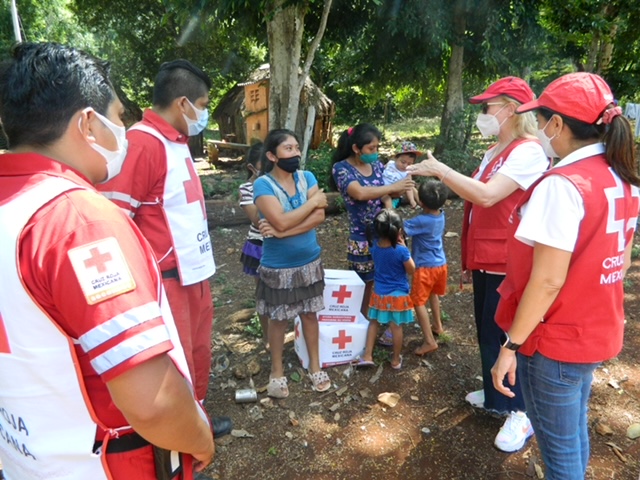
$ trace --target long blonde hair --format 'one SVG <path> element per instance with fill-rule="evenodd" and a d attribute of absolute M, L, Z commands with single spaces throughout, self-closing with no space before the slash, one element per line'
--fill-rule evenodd
<path fill-rule="evenodd" d="M 514 138 L 536 138 L 537 124 L 535 115 L 533 111 L 530 111 L 522 114 L 514 114 L 514 117 L 512 127 L 513 131 L 512 133 Z M 508 104 L 512 104 L 518 107 L 522 104 L 514 99 L 504 95 L 502 95 L 498 98 Z"/>

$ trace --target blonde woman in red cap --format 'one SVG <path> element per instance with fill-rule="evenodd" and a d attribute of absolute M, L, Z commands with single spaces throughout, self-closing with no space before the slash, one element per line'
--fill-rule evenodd
<path fill-rule="evenodd" d="M 478 116 L 476 125 L 484 137 L 497 136 L 497 141 L 485 154 L 480 166 L 471 177 L 465 176 L 436 159 L 427 151 L 427 159 L 407 169 L 413 174 L 437 176 L 452 190 L 466 201 L 462 239 L 462 267 L 464 272 L 471 270 L 473 282 L 475 318 L 483 373 L 483 389 L 469 393 L 464 400 L 474 406 L 498 413 L 507 417 L 494 442 L 496 447 L 505 452 L 518 451 L 534 433 L 525 411 L 525 404 L 517 383 L 513 388 L 515 395 L 509 399 L 494 388 L 491 369 L 500 351 L 500 339 L 503 332 L 493 319 L 499 299 L 497 289 L 504 278 L 506 270 L 507 227 L 511 211 L 525 191 L 549 166 L 549 161 L 536 137 L 535 119 L 533 115 L 516 115 L 516 108 L 533 100 L 535 95 L 525 81 L 516 77 L 505 77 L 493 83 L 481 94 L 470 98 L 469 103 L 482 105 L 482 112 Z"/>
<path fill-rule="evenodd" d="M 518 377 L 546 467 L 546 478 L 568 480 L 584 478 L 589 456 L 587 406 L 594 371 L 602 361 L 615 357 L 622 348 L 624 320 L 623 301 L 623 279 L 630 262 L 631 247 L 639 210 L 639 178 L 632 131 L 620 108 L 616 106 L 609 86 L 598 75 L 582 72 L 563 76 L 551 83 L 537 100 L 522 105 L 516 112 L 536 111 L 539 137 L 548 155 L 561 158 L 560 162 L 529 189 L 514 210 L 508 250 L 507 276 L 499 290 L 501 298 L 495 319 L 507 333 L 497 361 L 492 370 L 495 388 L 509 397 L 514 394 L 504 383 L 505 376 L 512 385 Z"/>

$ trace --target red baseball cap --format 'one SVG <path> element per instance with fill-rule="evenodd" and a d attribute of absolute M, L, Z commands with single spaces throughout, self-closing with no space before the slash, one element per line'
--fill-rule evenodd
<path fill-rule="evenodd" d="M 586 72 L 577 72 L 562 76 L 549 84 L 538 99 L 524 104 L 517 108 L 516 112 L 521 113 L 542 107 L 546 108 L 556 113 L 564 115 L 589 124 L 595 124 L 609 105 L 614 102 L 614 97 L 607 83 L 598 75 Z"/>
<path fill-rule="evenodd" d="M 469 101 L 472 104 L 478 104 L 483 103 L 493 98 L 503 95 L 511 98 L 523 104 L 531 101 L 535 99 L 535 95 L 527 83 L 523 80 L 517 77 L 510 76 L 500 79 L 493 83 L 481 94 L 470 98 Z"/>

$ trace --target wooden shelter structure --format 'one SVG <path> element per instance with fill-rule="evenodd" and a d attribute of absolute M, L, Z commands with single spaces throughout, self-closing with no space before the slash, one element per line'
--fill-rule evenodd
<path fill-rule="evenodd" d="M 229 142 L 249 144 L 255 139 L 263 141 L 269 130 L 269 78 L 270 74 L 269 65 L 266 64 L 255 70 L 245 82 L 239 83 L 225 94 L 213 113 L 213 117 L 218 123 L 221 138 Z M 307 78 L 300 99 L 300 107 L 296 123 L 295 131 L 299 133 L 304 132 L 310 105 L 315 108 L 315 118 L 310 146 L 313 150 L 323 143 L 332 143 L 332 124 L 335 113 L 335 104 L 320 89 L 317 85 Z"/>

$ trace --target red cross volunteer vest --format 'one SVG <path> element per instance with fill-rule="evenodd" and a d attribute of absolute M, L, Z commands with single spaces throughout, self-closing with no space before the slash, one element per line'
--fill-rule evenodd
<path fill-rule="evenodd" d="M 603 155 L 597 155 L 548 171 L 526 192 L 513 213 L 511 230 L 514 234 L 520 221 L 519 209 L 530 197 L 537 183 L 548 175 L 561 175 L 569 180 L 578 190 L 583 200 L 585 213 L 581 223 L 575 248 L 572 255 L 566 280 L 557 297 L 540 323 L 518 351 L 531 357 L 536 351 L 554 360 L 572 363 L 596 363 L 616 356 L 622 348 L 624 321 L 623 265 L 625 245 L 632 239 L 638 218 L 639 202 L 638 188 L 623 182 L 608 165 Z M 510 327 L 532 269 L 533 248 L 519 241 L 510 234 L 507 276 L 498 289 L 501 297 L 496 314 L 496 322 L 506 332 Z"/>
<path fill-rule="evenodd" d="M 484 270 L 489 272 L 502 273 L 506 272 L 507 244 L 507 225 L 510 214 L 525 191 L 518 189 L 510 195 L 490 207 L 481 207 L 465 200 L 462 234 L 461 238 L 462 248 L 462 270 Z M 518 146 L 526 142 L 536 141 L 528 138 L 521 138 L 513 141 L 487 165 L 478 181 L 487 183 L 506 161 L 513 150 Z"/>
<path fill-rule="evenodd" d="M 174 251 L 179 271 L 180 282 L 184 286 L 194 284 L 207 279 L 215 273 L 216 269 L 213 254 L 213 247 L 210 239 L 202 187 L 194 167 L 188 145 L 170 141 L 154 129 L 142 124 L 137 124 L 130 128 L 150 134 L 162 142 L 166 151 L 167 167 L 162 203 L 164 216 L 170 231 Z"/>

